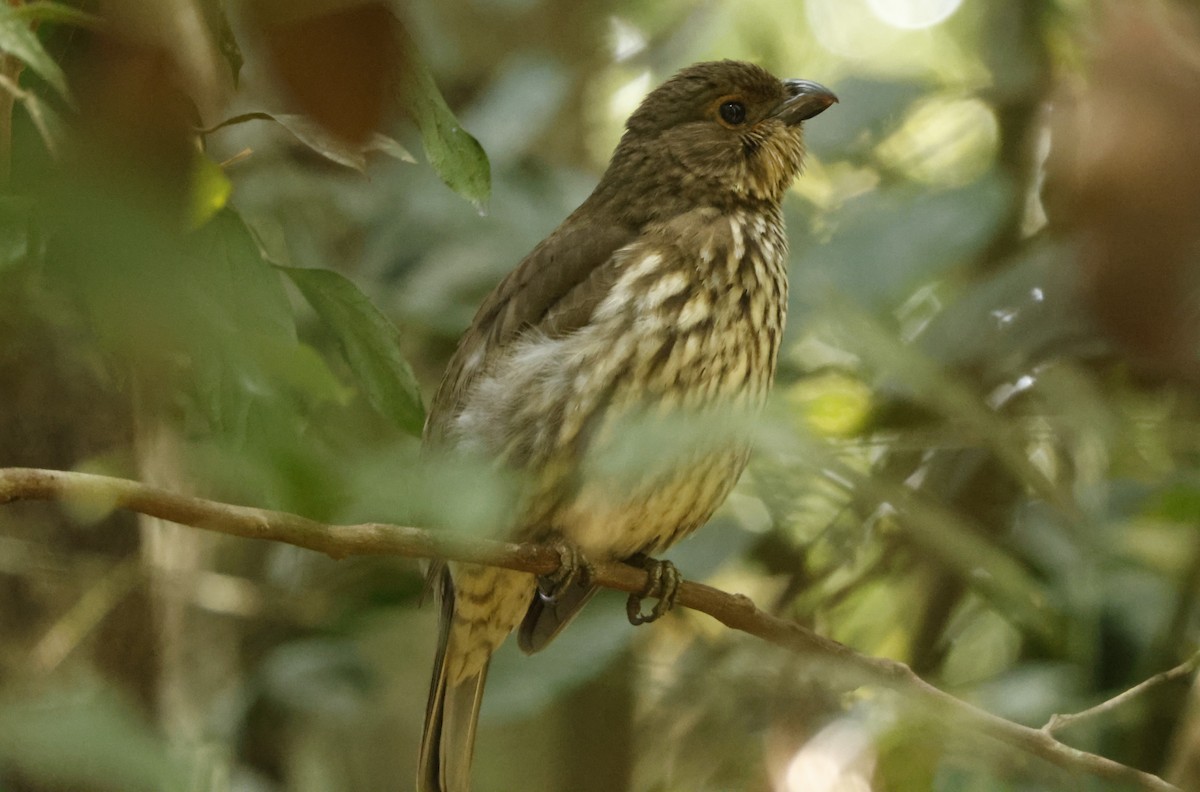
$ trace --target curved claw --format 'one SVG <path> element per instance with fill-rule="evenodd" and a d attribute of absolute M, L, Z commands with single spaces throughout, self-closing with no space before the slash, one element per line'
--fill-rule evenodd
<path fill-rule="evenodd" d="M 558 569 L 551 573 L 538 577 L 537 594 L 544 601 L 553 602 L 560 598 L 571 586 L 577 583 L 584 586 L 588 585 L 593 575 L 594 569 L 592 563 L 585 557 L 577 546 L 569 542 L 560 540 L 551 544 L 559 555 L 560 563 Z"/>
<path fill-rule="evenodd" d="M 674 564 L 669 561 L 662 561 L 639 555 L 629 559 L 629 563 L 642 567 L 649 575 L 648 584 L 642 592 L 630 594 L 626 604 L 627 617 L 634 626 L 653 622 L 673 608 L 682 578 Z M 657 597 L 658 601 L 647 615 L 641 611 L 642 600 L 648 597 Z"/>

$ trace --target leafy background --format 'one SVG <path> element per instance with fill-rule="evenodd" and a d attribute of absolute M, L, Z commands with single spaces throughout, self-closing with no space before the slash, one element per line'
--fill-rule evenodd
<path fill-rule="evenodd" d="M 670 0 L 327 2 L 164 0 L 160 3 L 0 4 L 0 148 L 8 151 L 0 200 L 0 463 L 127 474 L 174 489 L 341 522 L 375 519 L 485 533 L 503 517 L 508 482 L 418 458 L 422 405 L 482 295 L 591 190 L 628 114 L 648 89 L 688 62 L 731 56 L 831 85 L 842 102 L 808 125 L 809 167 L 788 198 L 793 303 L 779 381 L 751 470 L 713 523 L 670 554 L 685 575 L 737 592 L 867 653 L 898 658 L 947 691 L 1029 726 L 1089 706 L 1185 660 L 1196 650 L 1200 503 L 1198 371 L 1200 206 L 1200 36 L 1193 6 L 1159 0 L 1134 5 L 1068 0 L 944 3 L 945 19 L 919 16 L 940 4 L 879 0 Z M 295 548 L 213 536 L 110 512 L 102 502 L 0 509 L 0 790 L 345 790 L 410 788 L 436 629 L 417 563 L 391 559 L 330 560 Z M 1020 790 L 1101 788 L 975 738 L 905 700 L 842 682 L 837 668 L 796 659 L 687 611 L 634 631 L 615 596 L 601 596 L 553 647 L 531 659 L 506 646 L 493 663 L 478 746 L 477 790 Z M 1200 712 L 1186 679 L 1062 732 L 1065 741 L 1200 789 Z"/>

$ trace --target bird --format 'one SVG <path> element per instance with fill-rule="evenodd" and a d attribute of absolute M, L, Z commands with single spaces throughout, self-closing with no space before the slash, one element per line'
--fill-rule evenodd
<path fill-rule="evenodd" d="M 606 170 L 591 195 L 490 292 L 462 336 L 429 409 L 423 439 L 425 448 L 488 460 L 518 475 L 520 493 L 509 528 L 511 539 L 559 547 L 564 563 L 559 575 L 540 580 L 529 573 L 466 563 L 445 564 L 431 574 L 441 601 L 441 625 L 418 764 L 419 792 L 468 792 L 480 702 L 491 654 L 519 626 L 519 648 L 530 653 L 544 648 L 590 598 L 589 559 L 627 560 L 647 568 L 659 601 L 650 615 L 641 614 L 641 597 L 630 597 L 629 616 L 634 624 L 653 620 L 670 606 L 679 576 L 672 565 L 652 557 L 705 523 L 725 499 L 747 465 L 750 444 L 745 432 L 714 430 L 707 439 L 687 438 L 681 426 L 717 426 L 729 415 L 752 415 L 762 407 L 773 381 L 787 307 L 787 244 L 781 204 L 805 157 L 802 124 L 838 101 L 832 91 L 810 80 L 780 79 L 752 62 L 721 60 L 687 66 L 649 93 L 630 117 Z M 629 436 L 653 438 L 623 457 L 620 452 Z M 630 467 L 612 463 L 628 457 L 637 461 Z"/>

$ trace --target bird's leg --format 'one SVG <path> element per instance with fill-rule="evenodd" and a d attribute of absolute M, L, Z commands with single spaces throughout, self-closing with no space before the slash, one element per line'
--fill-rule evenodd
<path fill-rule="evenodd" d="M 578 584 L 585 587 L 589 585 L 594 573 L 594 567 L 576 544 L 560 538 L 550 544 L 559 555 L 560 565 L 555 571 L 538 577 L 537 589 L 538 595 L 543 601 L 554 602 L 573 585 Z"/>
<path fill-rule="evenodd" d="M 649 573 L 649 583 L 641 593 L 630 594 L 626 605 L 628 620 L 635 626 L 655 621 L 674 607 L 675 602 L 682 579 L 675 565 L 669 561 L 654 559 L 640 553 L 625 560 L 631 565 L 640 567 Z M 641 611 L 642 600 L 647 597 L 657 597 L 658 601 L 647 615 Z"/>

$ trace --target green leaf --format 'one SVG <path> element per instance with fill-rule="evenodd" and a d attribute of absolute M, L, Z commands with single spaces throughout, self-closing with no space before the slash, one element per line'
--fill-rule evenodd
<path fill-rule="evenodd" d="M 300 343 L 281 349 L 278 357 L 271 361 L 269 369 L 273 375 L 296 391 L 304 394 L 314 401 L 333 401 L 348 400 L 352 390 L 347 386 L 342 385 L 319 352 L 308 344 Z"/>
<path fill-rule="evenodd" d="M 229 67 L 235 87 L 239 83 L 240 71 L 244 61 L 239 45 L 233 33 L 225 6 L 225 0 L 203 0 L 200 5 L 207 27 L 217 45 L 219 51 Z"/>
<path fill-rule="evenodd" d="M 924 719 L 919 712 L 913 712 L 877 737 L 879 777 L 886 781 L 882 788 L 902 790 L 936 789 L 935 777 L 946 747 L 945 735 L 937 732 L 938 724 Z"/>
<path fill-rule="evenodd" d="M 403 50 L 408 56 L 404 65 L 400 98 L 419 129 L 424 149 L 432 166 L 446 184 L 482 211 L 490 194 L 491 185 L 490 166 L 486 153 L 476 139 L 463 129 L 446 103 L 428 68 L 418 54 L 415 44 L 407 33 L 402 30 Z"/>
<path fill-rule="evenodd" d="M 189 222 L 192 228 L 199 228 L 208 222 L 227 205 L 233 185 L 220 166 L 198 151 L 193 156 L 192 181 L 190 196 Z"/>
<path fill-rule="evenodd" d="M 231 437 L 245 438 L 252 407 L 266 403 L 272 409 L 293 412 L 299 409 L 293 398 L 298 395 L 318 401 L 329 397 L 329 388 L 295 370 L 306 366 L 296 336 L 292 305 L 279 273 L 264 259 L 255 238 L 238 213 L 226 207 L 188 238 L 191 253 L 181 264 L 183 269 L 170 280 L 178 292 L 166 298 L 169 313 L 162 323 L 191 361 L 192 381 L 199 403 L 206 408 L 203 414 L 212 427 Z"/>
<path fill-rule="evenodd" d="M 26 91 L 19 98 L 40 136 L 46 148 L 52 155 L 56 155 L 61 149 L 61 144 L 65 136 L 66 127 L 62 118 L 51 108 L 49 104 L 33 93 Z"/>
<path fill-rule="evenodd" d="M 270 113 L 258 111 L 232 117 L 202 132 L 205 136 L 226 127 L 257 120 L 276 122 L 312 151 L 336 163 L 365 173 L 367 152 L 378 152 L 402 161 L 412 163 L 416 161 L 406 149 L 394 139 L 375 132 L 364 144 L 358 146 L 349 144 L 325 130 L 323 126 L 306 116 L 294 114 Z"/>
<path fill-rule="evenodd" d="M 1195 523 L 1196 515 L 1200 514 L 1200 486 L 1195 482 L 1180 481 L 1163 488 L 1151 502 L 1151 506 L 1146 513 L 1159 519 L 1184 524 Z"/>
<path fill-rule="evenodd" d="M 71 98 L 64 73 L 55 61 L 49 55 L 31 28 L 29 21 L 16 14 L 13 8 L 3 3 L 0 7 L 0 50 L 18 58 L 40 77 L 53 87 L 65 98 Z"/>
<path fill-rule="evenodd" d="M 99 790 L 158 790 L 186 788 L 184 770 L 172 756 L 169 748 L 125 701 L 118 698 L 111 689 L 86 684 L 68 688 L 48 689 L 37 697 L 0 703 L 0 765 L 55 788 L 83 788 Z"/>
<path fill-rule="evenodd" d="M 32 202 L 26 199 L 10 196 L 0 196 L 0 272 L 26 258 L 30 250 L 30 226 L 33 216 Z"/>
<path fill-rule="evenodd" d="M 214 305 L 202 305 L 200 313 L 214 317 L 213 322 L 225 321 L 239 335 L 250 332 L 282 341 L 295 341 L 295 325 L 291 303 L 276 270 L 264 260 L 256 240 L 242 218 L 234 210 L 221 210 L 200 232 L 200 266 L 194 270 L 196 292 L 218 302 Z"/>
<path fill-rule="evenodd" d="M 51 24 L 67 24 L 90 29 L 98 29 L 102 28 L 102 22 L 97 16 L 63 4 L 46 0 L 37 0 L 13 8 L 13 15 L 26 21 Z"/>
<path fill-rule="evenodd" d="M 332 270 L 286 267 L 280 266 L 281 270 L 293 281 L 316 311 L 338 338 L 347 361 L 361 384 L 370 403 L 381 413 L 409 433 L 420 436 L 424 420 L 424 410 L 415 376 L 400 350 L 396 328 L 350 280 Z"/>

